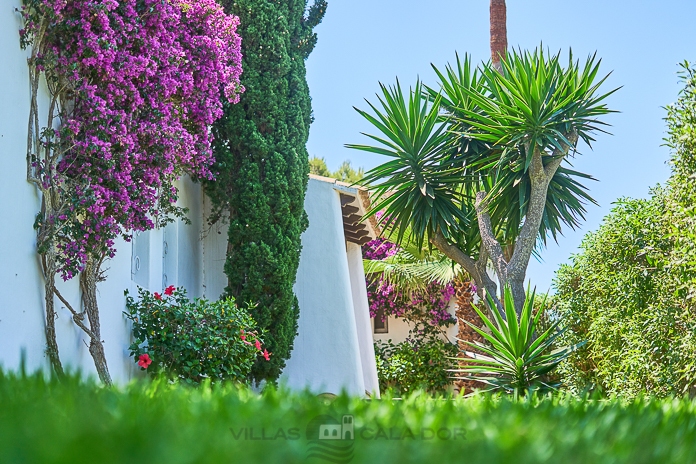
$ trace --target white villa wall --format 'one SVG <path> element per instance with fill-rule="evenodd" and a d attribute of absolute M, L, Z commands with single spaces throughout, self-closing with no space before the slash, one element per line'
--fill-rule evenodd
<path fill-rule="evenodd" d="M 203 248 L 204 258 L 203 281 L 203 296 L 209 299 L 217 299 L 222 295 L 227 284 L 227 278 L 224 272 L 224 266 L 226 258 L 228 239 L 228 224 L 224 221 L 218 221 L 212 226 L 203 221 Z M 207 196 L 203 195 L 203 200 L 204 204 L 203 208 L 205 217 L 209 217 L 211 210 L 211 201 Z"/>
<path fill-rule="evenodd" d="M 324 392 L 339 393 L 344 390 L 353 395 L 364 395 L 367 390 L 363 370 L 350 274 L 343 228 L 342 213 L 339 194 L 331 183 L 310 178 L 305 201 L 305 209 L 309 218 L 309 227 L 302 237 L 302 252 L 295 287 L 300 309 L 299 324 L 299 334 L 295 340 L 293 350 L 281 377 L 290 388 L 307 388 L 318 393 Z"/>
<path fill-rule="evenodd" d="M 372 325 L 369 313 L 369 308 L 361 247 L 354 243 L 347 243 L 347 254 L 350 276 L 351 289 L 353 300 L 357 331 L 360 349 L 360 355 L 365 386 L 365 390 L 379 399 L 380 393 L 372 333 Z"/>
<path fill-rule="evenodd" d="M 0 352 L 7 368 L 18 368 L 20 361 L 20 353 L 24 351 L 28 369 L 42 368 L 45 363 L 44 351 L 45 345 L 41 287 L 36 278 L 39 269 L 34 247 L 35 235 L 32 225 L 40 204 L 34 188 L 26 182 L 26 157 L 27 125 L 29 113 L 29 80 L 26 53 L 19 48 L 18 30 L 22 27 L 20 17 L 13 10 L 21 6 L 20 0 L 4 1 L 0 10 L 0 49 L 2 53 L 2 63 L 0 67 L 0 156 L 0 172 L 4 178 L 0 185 L 0 194 L 3 200 L 0 204 L 0 217 L 2 221 L 0 232 L 0 286 L 3 297 L 0 303 Z M 46 98 L 44 93 L 42 99 L 45 105 Z"/>

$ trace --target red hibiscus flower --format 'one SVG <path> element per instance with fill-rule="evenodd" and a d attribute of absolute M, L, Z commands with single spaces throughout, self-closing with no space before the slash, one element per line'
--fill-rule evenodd
<path fill-rule="evenodd" d="M 244 343 L 248 345 L 252 345 L 253 344 L 247 341 L 246 340 L 246 335 L 241 335 L 241 338 L 243 342 Z"/>
<path fill-rule="evenodd" d="M 163 300 L 162 299 L 161 295 L 160 294 L 155 292 L 154 294 L 154 298 L 159 301 Z"/>
<path fill-rule="evenodd" d="M 261 350 L 261 344 L 257 338 L 255 341 L 255 343 L 256 349 Z"/>
<path fill-rule="evenodd" d="M 266 360 L 268 361 L 270 360 L 269 356 L 273 353 L 270 353 L 266 351 L 268 350 L 264 349 L 263 355 Z"/>
<path fill-rule="evenodd" d="M 152 360 L 150 359 L 148 354 L 144 354 L 139 356 L 139 358 L 138 365 L 143 368 L 146 369 L 151 364 Z"/>
<path fill-rule="evenodd" d="M 171 285 L 165 289 L 164 294 L 167 295 L 172 295 L 175 289 L 176 288 L 172 285 Z"/>

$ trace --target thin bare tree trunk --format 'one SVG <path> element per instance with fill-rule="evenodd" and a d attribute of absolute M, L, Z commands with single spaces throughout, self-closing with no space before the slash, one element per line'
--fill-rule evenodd
<path fill-rule="evenodd" d="M 85 269 L 80 276 L 80 282 L 82 289 L 82 296 L 84 308 L 88 318 L 90 326 L 90 340 L 89 351 L 93 358 L 100 379 L 106 386 L 112 386 L 112 381 L 108 369 L 100 333 L 100 327 L 99 312 L 96 293 L 96 286 L 98 279 L 99 269 L 99 265 L 91 256 L 87 261 Z"/>
<path fill-rule="evenodd" d="M 56 267 L 55 262 L 52 256 L 47 256 L 49 253 L 43 256 L 45 265 L 43 267 L 45 279 L 45 304 L 46 322 L 45 331 L 47 347 L 46 352 L 49 358 L 53 371 L 61 378 L 64 374 L 62 364 L 60 360 L 56 334 L 55 323 L 56 314 L 54 302 L 55 292 L 55 281 Z"/>
<path fill-rule="evenodd" d="M 502 71 L 501 62 L 501 58 L 504 60 L 506 56 L 507 44 L 506 17 L 506 7 L 505 0 L 491 0 L 490 5 L 490 36 L 491 58 L 492 64 L 498 71 Z"/>

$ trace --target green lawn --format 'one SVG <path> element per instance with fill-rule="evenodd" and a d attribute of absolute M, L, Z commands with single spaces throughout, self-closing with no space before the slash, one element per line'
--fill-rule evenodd
<path fill-rule="evenodd" d="M 561 398 L 514 402 L 507 399 L 434 400 L 417 395 L 402 401 L 384 400 L 368 401 L 341 396 L 331 402 L 310 395 L 276 391 L 259 395 L 232 387 L 191 389 L 159 382 L 141 382 L 111 391 L 71 377 L 63 383 L 49 382 L 38 376 L 23 378 L 0 373 L 0 462 L 5 463 L 216 463 L 318 463 L 331 461 L 309 456 L 313 453 L 336 456 L 336 462 L 371 463 L 439 462 L 490 463 L 691 463 L 696 462 L 696 403 L 686 400 L 646 400 L 624 403 L 617 401 L 583 401 Z M 344 415 L 354 415 L 355 440 L 316 440 L 320 424 L 338 424 Z"/>

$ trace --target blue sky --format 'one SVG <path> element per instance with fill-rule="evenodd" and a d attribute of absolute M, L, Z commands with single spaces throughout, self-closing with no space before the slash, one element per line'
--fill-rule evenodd
<path fill-rule="evenodd" d="M 580 59 L 596 51 L 605 73 L 614 71 L 605 84 L 607 89 L 624 86 L 607 101 L 610 107 L 621 112 L 607 117 L 612 135 L 597 134 L 594 150 L 581 148 L 583 154 L 573 160 L 574 167 L 595 177 L 599 181 L 587 183 L 599 206 L 589 205 L 586 220 L 577 231 L 566 229 L 558 244 L 552 242 L 542 253 L 542 262 L 532 261 L 526 275 L 541 292 L 550 287 L 554 272 L 576 252 L 585 233 L 596 229 L 616 199 L 623 197 L 643 198 L 649 194 L 649 189 L 669 178 L 669 150 L 661 145 L 665 132 L 663 106 L 675 101 L 680 87 L 677 75 L 679 62 L 696 60 L 696 29 L 693 24 L 696 13 L 696 2 L 691 0 L 635 1 L 615 0 L 571 2 L 544 0 L 508 1 L 507 6 L 508 45 L 533 49 L 541 43 L 553 51 L 562 50 L 566 57 L 570 46 Z M 325 19 L 317 28 L 318 44 L 307 62 L 307 77 L 312 98 L 315 121 L 311 127 L 308 148 L 310 156 L 324 157 L 332 171 L 348 158 L 356 166 L 371 168 L 386 161 L 385 157 L 343 148 L 345 143 L 365 143 L 367 139 L 359 132 L 375 133 L 368 123 L 351 107 L 367 108 L 364 98 L 373 101 L 380 83 L 393 84 L 398 76 L 402 85 L 411 85 L 419 78 L 427 84 L 437 84 L 431 63 L 441 68 L 455 59 L 455 52 L 471 54 L 475 63 L 489 58 L 489 0 L 431 0 L 426 2 L 407 0 L 330 0 Z"/>

